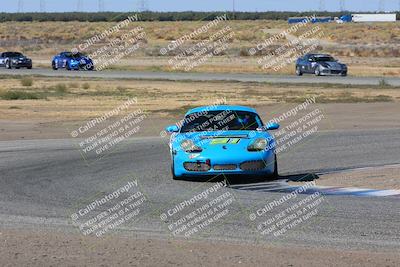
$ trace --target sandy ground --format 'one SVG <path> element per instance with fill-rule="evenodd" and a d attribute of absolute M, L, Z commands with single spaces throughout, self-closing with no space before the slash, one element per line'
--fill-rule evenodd
<path fill-rule="evenodd" d="M 359 169 L 321 175 L 319 180 L 317 182 L 318 185 L 326 186 L 339 185 L 345 187 L 356 187 L 376 189 L 395 189 L 400 190 L 400 165 L 391 165 L 389 166 L 379 167 Z"/>
<path fill-rule="evenodd" d="M 369 189 L 394 190 L 400 190 L 400 165 L 398 164 L 396 165 L 391 165 L 380 167 L 372 167 L 349 170 L 341 171 L 325 174 L 319 175 L 319 177 L 316 181 L 316 186 L 326 186 L 349 187 Z M 299 185 L 299 182 L 289 182 L 289 184 L 294 185 Z"/>
<path fill-rule="evenodd" d="M 2 266 L 323 266 L 400 266 L 400 255 L 394 251 L 380 252 L 351 251 L 317 248 L 294 247 L 290 248 L 251 244 L 235 244 L 222 242 L 177 240 L 175 239 L 161 240 L 137 236 L 125 237 L 113 235 L 103 238 L 85 237 L 81 235 L 54 231 L 18 230 L 0 229 L 0 257 Z"/>

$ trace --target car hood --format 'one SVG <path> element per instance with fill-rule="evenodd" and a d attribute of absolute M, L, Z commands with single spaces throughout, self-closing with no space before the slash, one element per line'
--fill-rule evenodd
<path fill-rule="evenodd" d="M 92 60 L 88 57 L 86 56 L 82 56 L 80 57 L 74 57 L 73 59 L 77 61 L 81 61 L 82 60 L 86 61 L 90 61 Z"/>
<path fill-rule="evenodd" d="M 8 57 L 11 59 L 23 60 L 28 59 L 26 56 L 17 56 L 13 57 Z"/>
<path fill-rule="evenodd" d="M 231 146 L 235 146 L 239 144 L 243 144 L 246 146 L 256 139 L 259 138 L 273 139 L 272 135 L 265 131 L 247 131 L 239 130 L 237 131 L 222 131 L 202 132 L 180 133 L 175 136 L 173 140 L 174 145 L 179 145 L 183 140 L 188 139 L 192 140 L 195 144 L 202 147 L 209 146 L 216 146 L 220 145 Z"/>
<path fill-rule="evenodd" d="M 331 69 L 342 69 L 342 65 L 344 65 L 340 63 L 335 61 L 323 61 L 325 62 L 320 62 L 321 65 L 325 67 L 325 66 L 330 68 Z"/>

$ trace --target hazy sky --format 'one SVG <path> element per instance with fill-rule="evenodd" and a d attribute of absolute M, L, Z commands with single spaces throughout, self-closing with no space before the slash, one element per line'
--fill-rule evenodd
<path fill-rule="evenodd" d="M 147 2 L 148 9 L 154 11 L 185 11 L 189 10 L 200 11 L 219 11 L 232 10 L 233 4 L 233 0 L 102 0 L 104 3 L 104 9 L 108 11 L 129 11 L 137 10 L 140 5 L 137 3 L 143 1 Z M 1 0 L 0 8 L 0 12 L 15 12 L 21 9 L 26 12 L 35 11 L 40 11 L 41 7 L 40 2 L 43 2 L 42 8 L 49 12 L 65 12 L 78 10 L 78 1 L 84 2 L 80 9 L 83 11 L 99 11 L 99 0 Z M 236 10 L 243 11 L 267 11 L 272 10 L 303 11 L 318 10 L 320 6 L 320 0 L 235 0 L 236 4 Z M 360 11 L 379 11 L 379 0 L 345 0 L 345 6 L 347 10 Z M 387 11 L 400 10 L 400 0 L 385 0 L 384 9 Z M 340 0 L 325 0 L 325 10 L 336 11 L 340 9 Z M 22 1 L 22 5 L 18 4 Z"/>

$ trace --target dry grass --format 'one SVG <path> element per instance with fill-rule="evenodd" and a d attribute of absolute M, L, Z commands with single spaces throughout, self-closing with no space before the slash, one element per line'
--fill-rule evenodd
<path fill-rule="evenodd" d="M 350 65 L 350 74 L 361 76 L 369 75 L 390 76 L 400 76 L 400 48 L 398 44 L 400 40 L 400 30 L 399 23 L 352 24 L 339 24 L 331 23 L 318 25 L 323 33 L 322 42 L 318 50 L 332 54 Z M 50 67 L 50 55 L 54 55 L 63 50 L 70 50 L 94 35 L 114 26 L 114 23 L 108 22 L 8 22 L 0 24 L 0 37 L 2 41 L 2 50 L 19 50 L 33 57 L 35 66 Z M 241 72 L 293 74 L 293 63 L 276 72 L 272 70 L 263 70 L 256 62 L 258 57 L 248 57 L 248 50 L 269 37 L 289 27 L 285 21 L 261 21 L 231 21 L 222 23 L 213 29 L 213 33 L 222 28 L 228 23 L 235 34 L 234 39 L 229 41 L 229 47 L 222 56 L 218 56 L 193 70 L 203 72 Z M 172 67 L 167 64 L 169 57 L 160 57 L 160 48 L 168 45 L 168 43 L 203 26 L 205 22 L 200 21 L 196 22 L 135 22 L 110 37 L 113 38 L 121 36 L 139 25 L 143 27 L 148 40 L 144 48 L 127 57 L 111 68 L 130 70 L 171 71 Z M 208 38 L 208 34 L 204 33 L 187 42 L 183 47 L 188 47 L 199 41 Z M 84 52 L 92 52 L 106 44 L 110 39 L 105 39 Z M 292 34 L 299 35 L 316 25 L 309 25 Z M 280 40 L 276 44 L 277 48 L 288 40 Z"/>
<path fill-rule="evenodd" d="M 6 97 L 0 100 L 0 119 L 13 120 L 24 119 L 28 118 L 37 119 L 64 120 L 77 120 L 90 118 L 104 112 L 112 109 L 127 99 L 135 97 L 138 99 L 138 106 L 150 113 L 163 117 L 168 117 L 194 106 L 208 105 L 217 99 L 226 98 L 227 104 L 237 104 L 253 106 L 266 105 L 276 103 L 299 103 L 314 95 L 319 103 L 342 103 L 375 102 L 400 101 L 400 92 L 399 88 L 386 87 L 350 86 L 344 90 L 344 86 L 324 85 L 316 85 L 312 87 L 303 85 L 277 84 L 277 85 L 257 83 L 219 82 L 179 82 L 157 81 L 115 80 L 99 80 L 56 78 L 35 78 L 34 87 L 21 87 L 19 79 L 2 79 L 2 87 L 0 91 L 0 97 L 9 94 L 40 96 L 35 98 L 11 98 Z"/>

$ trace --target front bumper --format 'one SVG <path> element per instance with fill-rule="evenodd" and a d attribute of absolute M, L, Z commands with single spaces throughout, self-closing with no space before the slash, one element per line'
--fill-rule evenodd
<path fill-rule="evenodd" d="M 322 69 L 320 73 L 321 75 L 326 76 L 342 75 L 341 76 L 347 75 L 347 69 L 339 70 L 323 69 Z"/>
<path fill-rule="evenodd" d="M 216 176 L 221 174 L 232 175 L 270 175 L 274 173 L 275 163 L 275 156 L 274 151 L 270 150 L 269 151 L 255 152 L 243 152 L 240 156 L 228 155 L 199 155 L 195 153 L 189 153 L 181 152 L 173 156 L 173 162 L 175 176 Z"/>
<path fill-rule="evenodd" d="M 32 62 L 30 61 L 18 61 L 16 62 L 11 62 L 11 66 L 14 67 L 32 67 Z"/>

